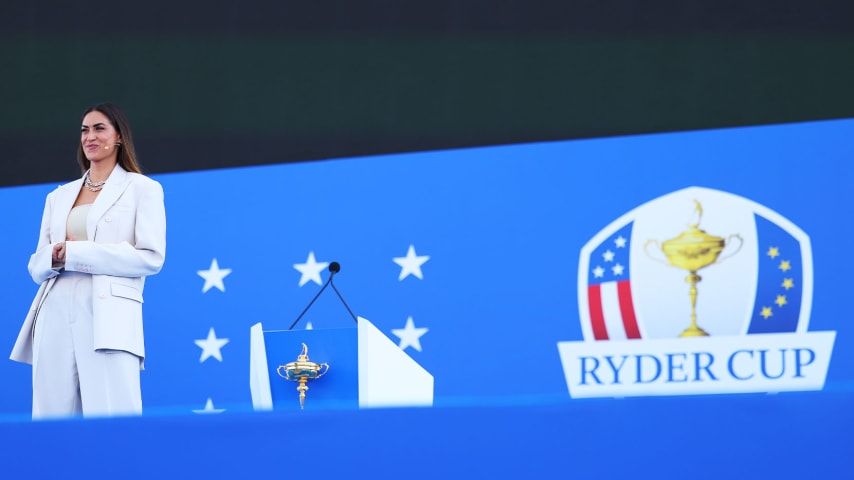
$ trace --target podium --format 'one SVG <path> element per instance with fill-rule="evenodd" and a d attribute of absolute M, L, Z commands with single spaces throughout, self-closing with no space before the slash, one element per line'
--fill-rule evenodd
<path fill-rule="evenodd" d="M 350 328 L 264 331 L 260 322 L 250 328 L 250 387 L 253 409 L 257 411 L 300 409 L 298 383 L 281 378 L 276 371 L 278 367 L 296 360 L 302 349 L 302 344 L 307 344 L 309 361 L 329 364 L 328 373 L 317 379 L 308 382 L 309 389 L 306 393 L 305 409 L 335 409 L 389 407 L 433 406 L 434 377 L 417 363 L 364 317 L 358 317 L 357 325 Z"/>

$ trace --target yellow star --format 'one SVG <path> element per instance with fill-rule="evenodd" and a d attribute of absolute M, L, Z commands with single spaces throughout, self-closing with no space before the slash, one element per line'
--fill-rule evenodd
<path fill-rule="evenodd" d="M 778 295 L 776 298 L 775 303 L 779 306 L 777 307 L 781 307 L 787 304 L 787 301 L 785 295 Z"/>
<path fill-rule="evenodd" d="M 783 284 L 782 282 L 782 287 L 783 287 L 787 290 L 794 287 L 793 279 L 789 278 L 785 278 Z"/>
<path fill-rule="evenodd" d="M 760 314 L 763 318 L 767 319 L 771 316 L 773 315 L 772 312 L 771 307 L 762 307 Z"/>
<path fill-rule="evenodd" d="M 782 261 L 780 265 L 779 266 L 780 269 L 785 272 L 791 269 L 790 261 L 786 260 L 787 261 Z"/>
<path fill-rule="evenodd" d="M 770 247 L 767 253 L 767 255 L 771 257 L 772 259 L 776 258 L 779 254 L 779 248 L 777 247 Z"/>

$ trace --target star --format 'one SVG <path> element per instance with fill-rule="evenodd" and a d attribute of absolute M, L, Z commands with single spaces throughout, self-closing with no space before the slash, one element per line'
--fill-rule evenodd
<path fill-rule="evenodd" d="M 781 286 L 785 288 L 787 290 L 794 287 L 793 279 L 789 278 L 785 278 Z"/>
<path fill-rule="evenodd" d="M 407 317 L 406 326 L 402 329 L 391 329 L 392 333 L 400 338 L 399 348 L 404 351 L 407 347 L 411 346 L 418 351 L 422 351 L 420 341 L 420 337 L 427 333 L 429 329 L 427 328 L 416 328 L 412 317 Z"/>
<path fill-rule="evenodd" d="M 787 270 L 791 269 L 790 261 L 786 260 L 788 261 L 782 261 L 780 265 L 779 264 L 779 269 L 780 269 L 784 272 L 789 271 Z"/>
<path fill-rule="evenodd" d="M 771 257 L 772 259 L 776 258 L 779 254 L 779 248 L 777 247 L 770 247 L 767 253 L 767 255 Z"/>
<path fill-rule="evenodd" d="M 603 254 L 603 258 L 605 262 L 609 262 L 613 261 L 615 253 L 609 250 L 608 250 Z"/>
<path fill-rule="evenodd" d="M 761 311 L 760 314 L 763 318 L 767 319 L 773 315 L 772 312 L 771 307 L 769 307 L 763 306 Z"/>
<path fill-rule="evenodd" d="M 597 267 L 593 269 L 594 278 L 599 278 L 603 277 L 604 271 L 604 269 L 602 267 L 598 266 Z"/>
<path fill-rule="evenodd" d="M 785 295 L 778 295 L 776 298 L 775 303 L 779 306 L 777 307 L 781 307 L 787 304 L 787 301 Z"/>
<path fill-rule="evenodd" d="M 613 274 L 618 276 L 623 274 L 624 268 L 621 264 L 617 263 L 613 268 L 612 266 L 612 270 Z"/>
<path fill-rule="evenodd" d="M 214 408 L 213 402 L 211 398 L 208 398 L 205 405 L 204 409 L 194 409 L 193 412 L 199 414 L 212 414 L 221 413 L 225 411 L 225 409 L 218 409 Z"/>
<path fill-rule="evenodd" d="M 617 248 L 624 248 L 626 244 L 627 239 L 621 236 L 620 236 L 616 239 L 615 240 L 615 244 Z"/>
<path fill-rule="evenodd" d="M 320 286 L 322 283 L 320 272 L 328 266 L 329 262 L 316 262 L 313 251 L 310 251 L 306 263 L 299 264 L 295 264 L 292 266 L 302 274 L 299 283 L 300 288 L 310 281 L 313 281 Z"/>
<path fill-rule="evenodd" d="M 419 279 L 424 279 L 421 271 L 421 266 L 431 258 L 428 256 L 417 256 L 414 245 L 410 245 L 407 253 L 405 257 L 396 257 L 392 260 L 401 267 L 401 271 L 399 275 L 399 281 L 401 281 L 410 275 L 413 275 Z"/>
<path fill-rule="evenodd" d="M 201 363 L 210 357 L 213 357 L 222 362 L 222 358 L 220 349 L 229 342 L 229 338 L 217 338 L 213 327 L 211 327 L 208 334 L 207 338 L 202 340 L 196 340 L 193 342 L 203 350 L 199 362 Z"/>
<path fill-rule="evenodd" d="M 216 258 L 214 258 L 209 269 L 207 270 L 201 270 L 197 271 L 198 275 L 205 279 L 205 281 L 202 292 L 205 293 L 213 287 L 215 287 L 225 293 L 225 287 L 223 281 L 223 279 L 231 273 L 233 269 L 220 269 Z"/>

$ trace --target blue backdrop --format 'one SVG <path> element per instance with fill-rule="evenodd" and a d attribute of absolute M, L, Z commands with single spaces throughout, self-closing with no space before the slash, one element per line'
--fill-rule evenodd
<path fill-rule="evenodd" d="M 286 329 L 327 279 L 327 262 L 338 261 L 342 267 L 334 282 L 354 312 L 371 320 L 435 377 L 435 405 L 570 402 L 556 342 L 583 340 L 577 297 L 580 248 L 608 223 L 631 209 L 668 193 L 695 185 L 736 194 L 773 209 L 801 228 L 811 238 L 814 260 L 814 295 L 808 330 L 838 332 L 824 389 L 851 391 L 854 381 L 852 327 L 845 319 L 848 288 L 844 254 L 853 229 L 847 218 L 848 189 L 852 179 L 854 120 L 796 124 L 429 152 L 154 176 L 167 192 L 168 246 L 165 268 L 147 283 L 144 309 L 147 355 L 142 390 L 146 412 L 188 413 L 211 404 L 218 410 L 243 411 L 251 409 L 248 383 L 249 327 L 260 320 L 266 329 Z M 8 264 L 0 302 L 1 334 L 9 351 L 36 288 L 26 272 L 26 262 L 36 243 L 43 198 L 56 185 L 35 185 L 0 189 L 0 200 L 16 233 L 4 236 L 3 247 Z M 30 404 L 29 366 L 0 362 L 5 394 L 0 397 L 0 412 L 8 416 L 28 415 Z M 306 314 L 297 328 L 350 327 L 353 319 L 329 288 Z M 687 307 L 687 292 L 677 292 L 672 304 Z M 523 379 L 509 372 L 517 365 L 529 365 Z M 288 362 L 299 352 L 282 352 Z M 681 228 L 688 219 L 672 219 Z"/>

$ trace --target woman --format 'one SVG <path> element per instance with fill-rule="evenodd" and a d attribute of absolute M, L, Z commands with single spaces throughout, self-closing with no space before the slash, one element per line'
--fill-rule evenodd
<path fill-rule="evenodd" d="M 40 287 L 11 354 L 13 360 L 33 364 L 33 419 L 81 414 L 85 416 L 134 415 L 142 413 L 140 378 L 144 355 L 142 314 L 143 288 L 146 276 L 158 273 L 165 259 L 165 212 L 162 187 L 157 182 L 142 175 L 137 162 L 130 128 L 123 111 L 111 104 L 98 104 L 87 109 L 83 114 L 78 160 L 84 177 L 56 189 L 47 196 L 37 249 L 27 265 L 33 279 Z"/>

